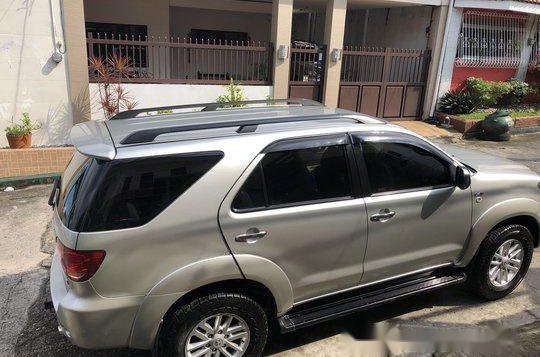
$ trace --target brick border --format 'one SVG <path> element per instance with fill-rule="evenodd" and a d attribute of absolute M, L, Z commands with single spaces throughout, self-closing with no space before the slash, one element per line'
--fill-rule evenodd
<path fill-rule="evenodd" d="M 54 173 L 59 173 L 63 172 L 73 153 L 74 147 L 49 147 L 47 148 L 11 149 L 0 149 L 0 178 L 11 177 L 29 176 L 36 175 Z"/>
<path fill-rule="evenodd" d="M 439 121 L 444 122 L 448 116 L 450 122 L 456 130 L 464 134 L 466 134 L 480 130 L 481 130 L 481 121 L 468 121 L 454 115 L 451 115 L 440 112 L 436 112 L 435 116 Z M 540 116 L 535 116 L 531 117 L 526 117 L 518 118 L 514 119 L 514 128 L 519 129 L 532 127 L 536 127 L 540 126 Z"/>

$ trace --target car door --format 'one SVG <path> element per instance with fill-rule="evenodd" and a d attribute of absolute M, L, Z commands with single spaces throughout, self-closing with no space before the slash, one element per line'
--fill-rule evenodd
<path fill-rule="evenodd" d="M 361 278 L 367 235 L 367 218 L 364 200 L 359 191 L 359 178 L 354 162 L 349 136 L 345 134 L 287 140 L 272 144 L 253 161 L 231 190 L 221 206 L 219 214 L 220 225 L 229 248 L 236 257 L 246 254 L 265 258 L 278 265 L 284 272 L 291 283 L 295 301 L 300 301 L 356 285 Z M 240 269 L 245 270 L 239 258 Z"/>
<path fill-rule="evenodd" d="M 368 218 L 368 239 L 362 284 L 386 279 L 420 270 L 451 263 L 458 257 L 468 236 L 471 222 L 471 188 L 463 190 L 455 186 L 454 181 L 456 163 L 444 153 L 426 141 L 405 133 L 381 133 L 377 134 L 353 134 L 354 149 L 363 179 L 363 184 L 370 189 L 365 199 Z"/>

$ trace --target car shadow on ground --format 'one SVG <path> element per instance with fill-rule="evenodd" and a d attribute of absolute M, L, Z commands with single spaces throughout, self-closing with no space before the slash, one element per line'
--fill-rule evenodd
<path fill-rule="evenodd" d="M 382 321 L 392 320 L 404 314 L 434 306 L 446 306 L 445 313 L 482 303 L 479 299 L 473 298 L 463 286 L 458 288 L 446 289 L 405 299 L 343 318 L 319 324 L 314 328 L 308 328 L 283 335 L 279 334 L 276 327 L 271 333 L 265 353 L 266 356 L 282 352 L 339 334 L 345 333 L 358 340 L 373 339 L 373 333 L 375 324 Z M 27 323 L 16 341 L 15 355 L 19 357 L 39 356 L 62 357 L 125 357 L 149 357 L 150 353 L 146 351 L 124 349 L 102 350 L 85 350 L 72 345 L 68 340 L 57 331 L 57 321 L 54 313 L 43 309 L 43 303 L 50 298 L 48 280 L 42 285 L 39 296 L 30 309 Z"/>

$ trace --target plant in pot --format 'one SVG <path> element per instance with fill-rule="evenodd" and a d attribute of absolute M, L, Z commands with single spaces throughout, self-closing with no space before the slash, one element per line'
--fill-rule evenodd
<path fill-rule="evenodd" d="M 22 115 L 21 123 L 19 124 L 12 122 L 12 125 L 5 128 L 6 135 L 10 148 L 14 149 L 25 148 L 30 148 L 32 145 L 32 132 L 39 129 L 42 126 L 38 123 L 33 123 L 30 118 L 29 113 L 24 112 Z"/>

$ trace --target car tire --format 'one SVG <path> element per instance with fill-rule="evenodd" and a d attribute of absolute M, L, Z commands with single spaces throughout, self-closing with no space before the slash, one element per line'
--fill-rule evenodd
<path fill-rule="evenodd" d="M 202 350 L 217 351 L 225 347 L 229 353 L 235 351 L 230 342 L 243 349 L 243 353 L 239 352 L 233 356 L 252 357 L 260 356 L 265 346 L 268 334 L 268 322 L 265 312 L 257 302 L 245 295 L 234 293 L 215 293 L 195 299 L 189 303 L 180 307 L 165 319 L 161 328 L 155 355 L 163 357 L 167 356 L 188 357 L 190 353 L 186 347 L 188 343 L 193 347 L 201 345 L 198 349 L 191 350 L 191 356 Z M 228 321 L 230 328 L 225 329 L 210 329 L 206 324 L 214 326 L 217 318 L 221 319 L 218 325 L 225 327 Z"/>
<path fill-rule="evenodd" d="M 514 290 L 524 277 L 528 270 L 532 257 L 534 247 L 533 242 L 533 238 L 530 232 L 525 226 L 516 224 L 509 224 L 497 228 L 488 233 L 486 239 L 482 242 L 470 269 L 469 286 L 474 293 L 483 298 L 489 300 L 497 300 L 507 295 Z M 518 259 L 521 263 L 517 264 Z"/>

